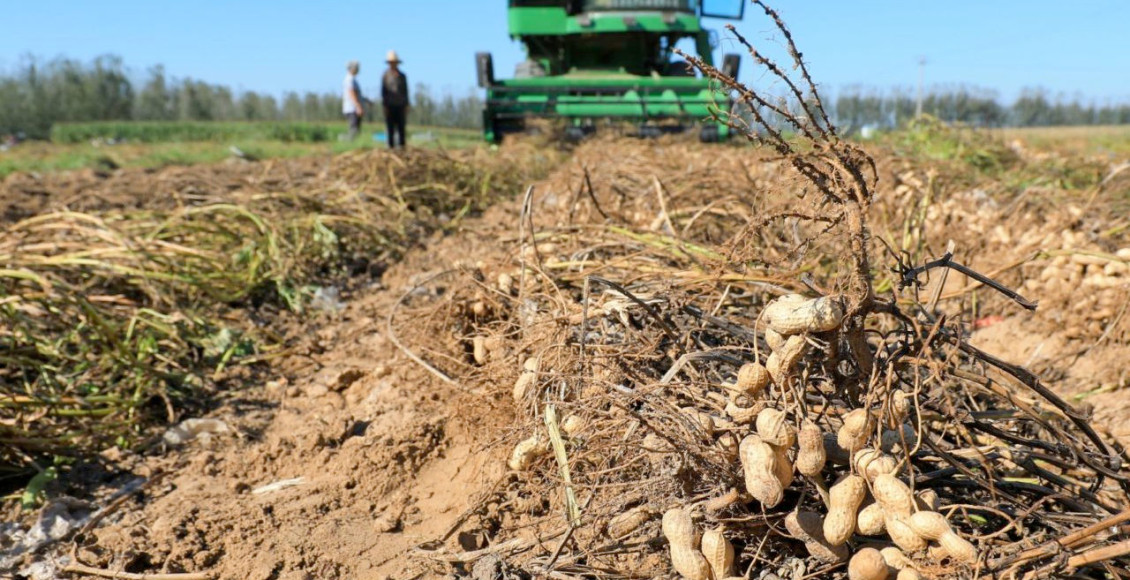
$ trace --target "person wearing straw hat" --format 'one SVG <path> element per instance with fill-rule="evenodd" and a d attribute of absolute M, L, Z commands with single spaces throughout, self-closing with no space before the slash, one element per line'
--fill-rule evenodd
<path fill-rule="evenodd" d="M 360 131 L 361 123 L 364 112 L 364 101 L 356 76 L 359 72 L 360 67 L 358 61 L 352 60 L 347 63 L 347 74 L 343 82 L 342 111 L 349 124 L 349 140 L 354 139 Z"/>
<path fill-rule="evenodd" d="M 404 148 L 406 139 L 405 134 L 406 120 L 410 106 L 408 84 L 406 76 L 399 68 L 401 62 L 395 50 L 389 50 L 386 59 L 389 68 L 383 73 L 381 94 L 384 114 L 387 128 L 388 142 L 390 148 L 400 147 Z"/>

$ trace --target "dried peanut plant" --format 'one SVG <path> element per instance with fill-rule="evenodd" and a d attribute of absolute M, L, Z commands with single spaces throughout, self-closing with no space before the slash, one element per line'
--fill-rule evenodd
<path fill-rule="evenodd" d="M 764 71 L 787 87 L 792 106 L 763 95 L 690 56 L 702 73 L 732 89 L 749 114 L 724 118 L 733 129 L 771 148 L 773 156 L 759 161 L 793 168 L 795 194 L 705 192 L 716 197 L 681 215 L 665 201 L 666 185 L 654 180 L 660 211 L 649 228 L 640 227 L 643 201 L 615 197 L 616 184 L 604 182 L 597 193 L 586 168 L 575 195 L 559 212 L 547 208 L 536 229 L 528 198 L 507 261 L 463 267 L 445 275 L 463 277 L 443 294 L 414 291 L 395 333 L 449 331 L 456 345 L 450 354 L 431 353 L 429 368 L 498 406 L 517 406 L 513 425 L 497 425 L 497 444 L 512 449 L 507 472 L 451 532 L 474 529 L 492 538 L 477 551 L 421 550 L 436 566 L 497 567 L 496 573 L 556 577 L 634 578 L 677 575 L 692 580 L 777 577 L 782 578 L 1130 578 L 1130 477 L 1124 450 L 1101 437 L 1083 416 L 1027 371 L 971 346 L 961 316 L 945 315 L 936 295 L 921 297 L 924 278 L 956 270 L 1002 292 L 1019 309 L 1036 305 L 947 255 L 922 265 L 912 264 L 869 235 L 868 219 L 878 172 L 865 150 L 839 138 L 788 30 L 776 12 L 755 0 L 775 25 L 791 57 L 791 74 L 730 29 Z M 876 291 L 876 275 L 893 269 L 897 283 Z M 460 348 L 473 353 L 473 362 L 458 362 Z M 785 124 L 769 123 L 765 110 Z"/>

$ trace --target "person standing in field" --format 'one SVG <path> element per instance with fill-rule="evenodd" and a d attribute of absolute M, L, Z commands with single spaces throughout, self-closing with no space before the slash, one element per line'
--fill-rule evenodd
<path fill-rule="evenodd" d="M 347 63 L 347 74 L 343 82 L 343 96 L 342 111 L 349 124 L 349 140 L 355 139 L 360 130 L 364 110 L 362 94 L 356 76 L 359 72 L 359 62 L 354 60 Z"/>
<path fill-rule="evenodd" d="M 407 115 L 410 108 L 408 85 L 406 75 L 398 69 L 401 62 L 395 50 L 389 50 L 386 59 L 389 68 L 383 73 L 381 95 L 384 115 L 386 122 L 389 148 L 404 147 L 406 140 L 405 131 Z"/>

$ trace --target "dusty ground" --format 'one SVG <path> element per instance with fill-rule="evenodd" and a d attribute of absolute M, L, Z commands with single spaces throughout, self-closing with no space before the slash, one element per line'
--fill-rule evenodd
<path fill-rule="evenodd" d="M 235 433 L 145 456 L 107 450 L 104 468 L 90 468 L 85 481 L 60 490 L 100 503 L 137 477 L 163 477 L 121 505 L 74 554 L 87 566 L 141 573 L 210 572 L 216 577 L 256 580 L 314 578 L 414 578 L 476 573 L 491 578 L 490 560 L 482 570 L 459 562 L 460 554 L 489 546 L 491 531 L 511 512 L 538 511 L 535 500 L 495 492 L 506 479 L 506 448 L 498 443 L 515 413 L 513 402 L 466 384 L 444 382 L 411 361 L 390 337 L 386 321 L 401 297 L 430 275 L 477 260 L 504 264 L 515 252 L 521 199 L 499 205 L 451 236 L 433 238 L 386 272 L 378 284 L 351 297 L 343 310 L 312 322 L 293 354 L 272 364 L 267 380 L 224 395 L 211 417 L 225 421 Z M 948 238 L 958 240 L 958 258 L 984 272 L 996 272 L 1042 306 L 1036 314 L 1026 313 L 982 290 L 973 342 L 1005 358 L 1045 373 L 1055 389 L 1094 407 L 1096 423 L 1130 444 L 1126 412 L 1130 409 L 1126 306 L 1130 256 L 1117 251 L 1129 247 L 1125 226 L 1112 235 L 1101 235 L 1122 223 L 1117 215 L 1088 220 L 1097 210 L 1076 192 L 1026 190 L 1014 198 L 961 182 L 939 185 L 928 176 L 932 168 L 883 158 L 879 203 L 889 208 L 918 205 L 927 189 L 933 194 L 920 235 L 939 250 Z M 616 143 L 589 145 L 534 190 L 548 221 L 573 217 L 568 201 L 579 189 L 583 171 L 597 176 L 616 171 Z M 58 177 L 0 205 L 6 220 L 27 216 L 59 204 L 90 203 L 81 196 L 85 182 L 121 177 L 76 174 Z M 782 166 L 752 161 L 746 166 L 750 189 L 779 185 Z M 634 227 L 662 229 L 662 221 L 651 203 L 627 207 L 621 216 Z M 226 179 L 232 171 L 257 171 L 253 165 L 243 168 L 169 170 L 163 180 Z M 681 166 L 655 167 L 654 174 L 670 185 L 695 171 L 693 158 Z M 653 183 L 646 179 L 604 196 L 653 199 Z M 147 193 L 122 180 L 114 204 L 144 203 Z M 44 551 L 37 560 L 62 568 L 68 549 Z M 959 275 L 950 277 L 946 291 L 961 291 L 969 282 Z M 734 151 L 724 161 L 740 167 L 745 154 Z M 880 224 L 875 235 L 903 233 Z M 273 490 L 264 487 L 281 481 L 293 484 Z M 681 204 L 677 190 L 668 203 Z M 972 300 L 972 292 L 950 300 Z M 457 340 L 437 335 L 437 343 Z M 597 219 L 590 208 L 583 219 Z"/>

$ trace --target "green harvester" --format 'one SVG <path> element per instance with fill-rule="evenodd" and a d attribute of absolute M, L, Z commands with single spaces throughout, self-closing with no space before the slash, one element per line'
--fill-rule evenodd
<path fill-rule="evenodd" d="M 694 70 L 672 52 L 678 46 L 713 66 L 712 50 L 717 43 L 715 33 L 702 27 L 703 17 L 741 20 L 746 0 L 509 0 L 509 29 L 511 37 L 523 43 L 527 58 L 518 65 L 513 79 L 495 79 L 491 54 L 477 53 L 478 84 L 486 90 L 483 124 L 486 140 L 498 143 L 505 134 L 525 131 L 528 118 L 566 119 L 568 138 L 579 139 L 596 130 L 599 123 L 632 126 L 639 136 L 651 136 L 698 127 L 700 140 L 708 142 L 726 140 L 729 127 L 716 120 L 718 114 L 730 111 L 731 96 L 718 82 L 697 76 Z M 726 54 L 719 70 L 736 79 L 741 59 L 737 54 Z"/>

